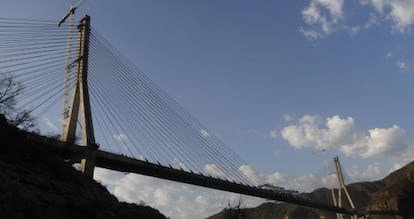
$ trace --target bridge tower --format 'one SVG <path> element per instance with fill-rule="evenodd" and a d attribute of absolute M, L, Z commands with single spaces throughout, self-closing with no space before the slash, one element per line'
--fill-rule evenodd
<path fill-rule="evenodd" d="M 65 127 L 63 131 L 62 139 L 69 144 L 73 144 L 75 142 L 78 117 L 80 112 L 82 135 L 82 145 L 86 147 L 85 153 L 81 160 L 81 170 L 86 176 L 93 177 L 96 155 L 96 151 L 98 147 L 95 142 L 94 130 L 93 128 L 91 108 L 89 99 L 88 82 L 88 63 L 89 45 L 90 23 L 90 16 L 86 15 L 83 19 L 80 20 L 78 27 L 78 56 L 76 60 L 76 73 L 75 86 L 72 93 L 71 102 Z"/>
<path fill-rule="evenodd" d="M 346 187 L 344 180 L 341 166 L 339 160 L 338 156 L 336 156 L 333 158 L 335 165 L 336 171 L 338 179 L 339 188 L 338 189 L 338 199 L 337 203 L 339 207 L 342 207 L 342 191 L 343 189 L 346 196 L 346 200 L 347 199 L 349 204 L 352 209 L 355 209 L 355 206 L 353 201 Z M 337 218 L 339 219 L 343 219 L 344 218 L 342 214 L 337 214 Z M 357 215 L 353 215 L 352 217 L 351 215 L 351 219 L 358 219 L 358 217 Z"/>

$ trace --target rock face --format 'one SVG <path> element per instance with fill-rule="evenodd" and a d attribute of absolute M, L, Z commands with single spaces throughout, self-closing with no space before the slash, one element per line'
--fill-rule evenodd
<path fill-rule="evenodd" d="M 74 169 L 70 164 L 64 162 L 62 157 L 56 154 L 52 154 L 42 148 L 42 146 L 27 142 L 21 136 L 21 131 L 13 127 L 8 126 L 6 120 L 0 114 L 0 151 L 0 218 L 147 218 L 164 219 L 166 217 L 156 210 L 147 206 L 141 206 L 120 202 L 112 195 L 107 191 L 105 187 L 94 181 L 85 177 L 79 172 Z"/>
<path fill-rule="evenodd" d="M 372 194 L 372 197 L 368 204 L 367 209 L 370 210 L 382 210 L 400 212 L 403 216 L 403 218 L 414 218 L 414 162 L 411 163 L 400 169 L 392 173 L 383 179 L 384 186 L 379 189 L 379 190 Z M 370 218 L 377 219 L 386 219 L 397 218 L 394 216 L 373 216 Z"/>
<path fill-rule="evenodd" d="M 367 218 L 374 219 L 414 219 L 414 161 L 404 167 L 390 174 L 382 180 L 373 182 L 363 182 L 351 184 L 347 187 L 356 206 L 363 209 L 375 211 L 389 211 L 390 215 L 370 216 Z M 257 207 L 241 209 L 224 209 L 219 213 L 208 218 L 211 219 L 225 219 L 229 218 L 240 219 L 282 219 L 286 218 L 293 219 L 300 219 L 304 218 L 313 219 L 318 219 L 322 216 L 326 218 L 336 218 L 335 213 L 321 211 L 316 209 L 312 209 L 284 203 L 265 203 Z M 303 197 L 321 202 L 332 203 L 330 190 L 324 188 L 305 194 L 301 194 Z M 347 203 L 344 198 L 341 203 Z M 398 215 L 391 215 L 397 212 Z"/>

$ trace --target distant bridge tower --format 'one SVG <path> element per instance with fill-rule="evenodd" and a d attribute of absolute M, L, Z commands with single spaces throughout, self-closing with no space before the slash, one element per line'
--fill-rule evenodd
<path fill-rule="evenodd" d="M 344 190 L 345 194 L 349 204 L 352 209 L 355 209 L 355 206 L 353 201 L 346 187 L 344 180 L 341 166 L 339 160 L 338 156 L 335 156 L 333 159 L 334 161 L 339 184 L 338 193 L 338 199 L 337 203 L 339 207 L 342 207 L 342 190 Z M 341 214 L 337 214 L 337 218 L 339 219 L 343 219 L 343 215 Z M 358 216 L 356 215 L 350 217 L 353 219 L 358 219 Z"/>
<path fill-rule="evenodd" d="M 75 85 L 71 99 L 71 103 L 65 128 L 63 132 L 62 139 L 69 144 L 73 144 L 75 142 L 78 117 L 80 112 L 81 119 L 82 139 L 82 145 L 86 147 L 86 151 L 81 160 L 81 170 L 86 176 L 93 177 L 96 155 L 96 151 L 98 147 L 95 142 L 94 130 L 93 127 L 91 109 L 89 98 L 88 85 L 87 78 L 88 80 L 88 62 L 89 44 L 90 22 L 90 16 L 86 15 L 83 19 L 80 20 L 78 27 L 78 41 L 79 41 L 77 62 L 76 69 L 76 74 Z"/>

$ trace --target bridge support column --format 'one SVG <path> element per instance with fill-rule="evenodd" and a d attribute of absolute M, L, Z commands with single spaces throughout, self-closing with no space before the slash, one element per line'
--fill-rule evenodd
<path fill-rule="evenodd" d="M 83 158 L 81 161 L 81 171 L 87 176 L 93 178 L 93 175 L 95 163 L 96 151 L 98 147 L 95 142 L 95 139 L 92 120 L 91 106 L 90 105 L 87 77 L 88 73 L 89 36 L 90 30 L 90 18 L 87 14 L 80 22 L 78 26 L 78 31 L 79 44 L 78 53 L 77 72 L 75 86 L 73 92 L 69 114 L 67 121 L 67 124 L 62 136 L 64 141 L 70 144 L 75 143 L 75 138 L 78 116 L 80 110 L 82 134 L 82 145 L 86 147 L 85 153 Z"/>
<path fill-rule="evenodd" d="M 99 147 L 95 144 L 91 144 L 86 147 L 86 151 L 84 159 L 81 159 L 81 164 L 80 168 L 83 173 L 87 176 L 91 178 L 93 178 L 94 169 L 95 165 L 96 157 L 96 151 L 98 148 Z"/>

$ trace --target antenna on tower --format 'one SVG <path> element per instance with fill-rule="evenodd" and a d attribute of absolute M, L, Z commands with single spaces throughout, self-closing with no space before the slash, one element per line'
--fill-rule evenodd
<path fill-rule="evenodd" d="M 74 7 L 71 3 L 71 5 L 69 10 L 65 16 L 64 15 L 60 21 L 59 19 L 58 26 L 59 28 L 66 20 L 69 16 L 73 16 L 76 10 L 85 0 L 80 0 Z"/>

